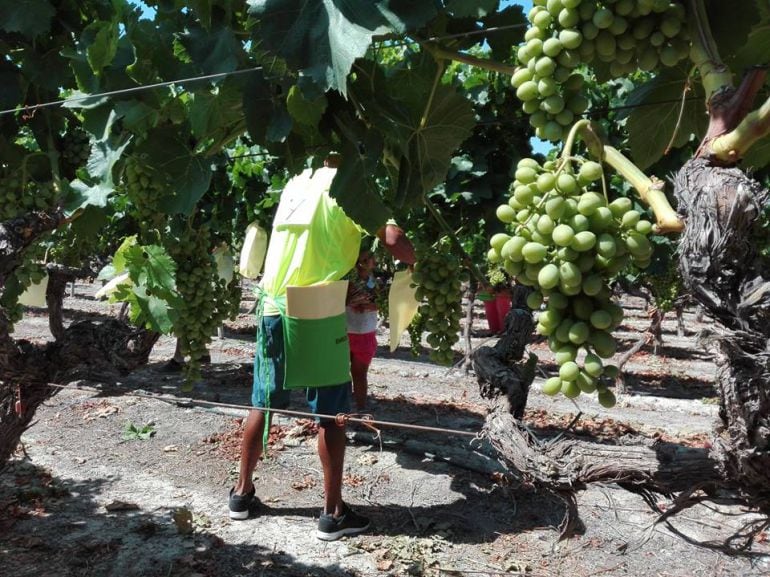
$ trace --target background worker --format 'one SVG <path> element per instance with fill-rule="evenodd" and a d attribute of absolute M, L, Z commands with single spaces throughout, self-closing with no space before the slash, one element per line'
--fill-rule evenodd
<path fill-rule="evenodd" d="M 353 398 L 356 410 L 362 411 L 367 409 L 368 370 L 377 348 L 376 333 L 379 321 L 376 300 L 377 293 L 380 289 L 373 274 L 376 265 L 373 253 L 368 250 L 362 250 L 359 254 L 355 269 L 350 273 L 346 304 L 347 329 L 350 348 L 351 375 L 353 386 Z"/>

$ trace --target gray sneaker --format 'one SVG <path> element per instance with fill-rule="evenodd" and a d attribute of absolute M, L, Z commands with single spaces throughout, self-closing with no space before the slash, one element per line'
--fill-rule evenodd
<path fill-rule="evenodd" d="M 370 519 L 356 513 L 345 504 L 343 504 L 344 508 L 343 513 L 340 517 L 336 517 L 331 514 L 321 514 L 316 535 L 318 539 L 326 541 L 334 541 L 339 539 L 344 536 L 350 536 L 359 534 L 365 532 L 370 526 Z"/>
<path fill-rule="evenodd" d="M 255 495 L 255 488 L 245 495 L 239 495 L 234 492 L 234 488 L 231 488 L 229 496 L 229 517 L 234 520 L 244 520 L 258 515 L 258 510 L 260 506 L 260 502 Z"/>

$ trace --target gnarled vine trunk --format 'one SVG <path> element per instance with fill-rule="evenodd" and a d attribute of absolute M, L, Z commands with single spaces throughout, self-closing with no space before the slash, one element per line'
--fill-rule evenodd
<path fill-rule="evenodd" d="M 723 326 L 714 328 L 703 340 L 714 354 L 718 369 L 716 377 L 720 395 L 720 415 L 722 426 L 715 438 L 712 454 L 718 464 L 723 478 L 768 509 L 770 502 L 770 351 L 767 346 L 770 335 L 770 272 L 767 262 L 759 252 L 758 240 L 761 233 L 759 218 L 770 197 L 770 191 L 738 169 L 716 165 L 706 158 L 695 158 L 677 174 L 675 189 L 680 211 L 687 220 L 687 226 L 680 242 L 680 270 L 685 284 L 695 299 Z"/>
<path fill-rule="evenodd" d="M 61 316 L 62 308 L 61 303 L 66 283 L 74 272 L 60 267 L 53 267 L 47 295 L 49 310 L 49 323 L 56 342 L 40 345 L 11 338 L 9 318 L 0 307 L 0 469 L 4 465 L 17 446 L 23 432 L 29 425 L 38 406 L 57 391 L 49 384 L 64 383 L 74 379 L 128 372 L 146 363 L 159 334 L 129 326 L 123 322 L 111 319 L 103 321 L 81 321 L 64 328 Z M 58 226 L 62 219 L 60 214 L 32 213 L 24 217 L 0 224 L 0 287 L 5 287 L 5 280 L 22 261 L 23 251 L 41 234 Z"/>

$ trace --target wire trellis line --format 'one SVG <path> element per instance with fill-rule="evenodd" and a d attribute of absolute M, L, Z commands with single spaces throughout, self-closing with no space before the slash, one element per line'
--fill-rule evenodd
<path fill-rule="evenodd" d="M 85 94 L 43 103 L 20 106 L 10 109 L 0 111 L 0 116 L 20 112 L 33 112 L 37 109 L 56 106 L 61 106 L 68 103 L 77 102 L 131 93 L 179 84 L 208 80 L 247 73 L 262 70 L 263 66 L 258 66 L 250 68 L 173 80 L 165 81 L 149 84 L 142 84 L 132 87 L 99 93 L 89 94 Z"/>
<path fill-rule="evenodd" d="M 248 411 L 257 410 L 294 417 L 309 418 L 324 418 L 336 421 L 340 425 L 348 422 L 359 423 L 368 426 L 377 425 L 385 427 L 400 428 L 428 432 L 442 433 L 477 438 L 480 432 L 467 431 L 422 425 L 417 425 L 392 421 L 375 420 L 369 415 L 357 413 L 342 413 L 334 415 L 284 409 L 264 408 L 259 408 L 252 406 L 201 400 L 187 397 L 175 397 L 171 398 L 152 394 L 132 392 L 125 392 L 121 396 L 159 401 L 184 406 L 199 405 L 244 410 Z M 46 384 L 57 389 L 85 392 L 92 394 L 104 394 L 105 390 L 92 387 L 75 386 L 52 383 Z M 112 388 L 122 392 L 117 386 Z"/>

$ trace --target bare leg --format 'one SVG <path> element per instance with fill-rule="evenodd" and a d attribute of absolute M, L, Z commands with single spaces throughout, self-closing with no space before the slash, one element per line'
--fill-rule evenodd
<path fill-rule="evenodd" d="M 244 432 L 241 448 L 241 454 L 239 474 L 239 478 L 235 488 L 235 494 L 244 495 L 250 492 L 253 488 L 252 475 L 254 470 L 263 451 L 263 436 L 265 424 L 265 413 L 260 410 L 251 410 L 248 415 Z M 268 427 L 270 420 L 268 417 Z"/>
<path fill-rule="evenodd" d="M 353 397 L 357 410 L 365 410 L 367 402 L 368 378 L 368 371 L 369 365 L 363 363 L 351 355 L 351 372 L 353 392 Z"/>
<path fill-rule="evenodd" d="M 318 451 L 324 474 L 324 492 L 325 496 L 324 513 L 339 516 L 343 514 L 342 483 L 346 439 L 344 426 L 339 426 L 333 422 L 322 422 L 319 429 L 318 446 Z"/>

